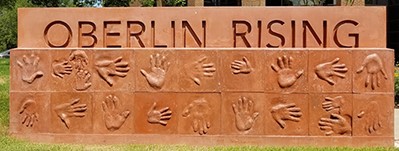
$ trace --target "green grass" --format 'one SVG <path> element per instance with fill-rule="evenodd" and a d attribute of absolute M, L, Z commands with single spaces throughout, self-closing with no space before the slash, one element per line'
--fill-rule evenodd
<path fill-rule="evenodd" d="M 54 144 L 32 143 L 25 141 L 16 139 L 11 137 L 7 135 L 7 133 L 9 122 L 9 77 L 9 59 L 0 59 L 0 150 L 8 151 L 35 150 L 41 151 L 45 150 L 54 151 L 66 151 L 83 150 L 106 151 L 114 150 L 139 151 L 145 150 L 164 151 L 184 151 L 188 150 L 193 151 L 200 151 L 204 150 L 208 151 L 237 151 L 235 150 L 246 151 L 258 150 L 269 151 L 296 151 L 298 150 L 315 151 L 323 150 L 328 151 L 334 151 L 338 150 L 347 151 L 378 151 L 395 150 L 395 148 L 384 148 L 380 147 L 366 148 L 328 147 L 329 148 L 304 147 L 278 147 L 280 148 L 272 147 L 250 146 L 241 146 L 239 147 L 235 146 L 223 147 L 225 146 L 209 147 L 183 146 L 181 145 L 82 145 L 60 144 Z"/>

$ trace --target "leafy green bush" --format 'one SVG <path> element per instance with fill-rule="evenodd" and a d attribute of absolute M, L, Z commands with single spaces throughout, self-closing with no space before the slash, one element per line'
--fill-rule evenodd
<path fill-rule="evenodd" d="M 326 0 L 290 0 L 294 6 L 320 6 L 324 4 Z"/>
<path fill-rule="evenodd" d="M 184 0 L 164 0 L 164 5 L 167 6 L 185 6 L 186 5 L 186 1 Z"/>
<path fill-rule="evenodd" d="M 144 7 L 153 7 L 155 4 L 155 0 L 140 0 L 141 5 Z"/>

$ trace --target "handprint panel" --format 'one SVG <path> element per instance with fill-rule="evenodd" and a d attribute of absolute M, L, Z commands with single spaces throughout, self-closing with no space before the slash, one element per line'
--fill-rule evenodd
<path fill-rule="evenodd" d="M 135 69 L 136 81 L 137 81 L 136 86 L 137 90 L 144 91 L 173 91 L 178 90 L 178 82 L 179 80 L 180 68 L 177 64 L 179 60 L 175 51 L 170 51 L 166 50 L 162 51 L 143 51 L 139 50 L 135 52 L 135 58 L 137 69 Z"/>
<path fill-rule="evenodd" d="M 135 62 L 134 55 L 135 55 L 134 51 L 129 51 L 111 50 L 101 51 L 99 50 L 95 52 L 92 63 L 93 63 L 92 67 L 93 71 L 92 70 L 93 89 L 98 90 L 112 90 L 116 89 L 121 90 L 135 90 L 135 77 L 134 72 Z"/>
<path fill-rule="evenodd" d="M 135 96 L 134 111 L 133 116 L 134 128 L 135 132 L 139 133 L 150 134 L 173 134 L 177 133 L 179 113 L 178 113 L 177 109 L 179 94 L 169 93 L 164 93 L 136 93 Z"/>
<path fill-rule="evenodd" d="M 266 52 L 266 58 L 271 58 L 264 61 L 265 65 L 265 69 L 266 75 L 263 77 L 266 83 L 266 89 L 265 87 L 266 92 L 307 92 L 308 88 L 307 78 L 308 78 L 308 51 L 278 51 L 274 52 Z"/>
<path fill-rule="evenodd" d="M 96 92 L 93 96 L 93 110 L 92 108 L 93 115 L 97 117 L 93 119 L 93 132 L 96 133 L 117 134 L 128 133 L 132 131 L 133 129 L 134 94 L 126 92 L 111 92 L 113 93 L 105 92 Z"/>
<path fill-rule="evenodd" d="M 209 135 L 220 134 L 221 130 L 221 111 L 220 113 L 221 102 L 220 95 L 216 94 L 206 93 L 199 94 L 191 93 L 188 93 L 179 95 L 179 102 L 178 104 L 179 108 L 175 115 L 175 116 L 179 118 L 179 122 L 178 133 L 182 134 L 201 135 Z M 230 107 L 230 113 L 232 110 L 230 105 Z M 234 127 L 234 125 L 230 125 Z"/>
<path fill-rule="evenodd" d="M 269 135 L 304 135 L 308 134 L 309 109 L 308 100 L 308 95 L 304 94 L 291 94 L 287 95 L 281 94 L 283 95 L 277 94 L 266 94 L 266 103 L 264 113 L 265 111 L 265 122 L 270 123 L 264 126 L 265 133 Z"/>
<path fill-rule="evenodd" d="M 393 82 L 389 82 L 393 79 L 393 70 L 394 61 L 391 55 L 393 55 L 392 52 L 386 51 L 354 51 L 354 58 L 357 58 L 354 62 L 353 80 L 354 82 L 353 88 L 355 92 L 393 92 Z"/>
<path fill-rule="evenodd" d="M 353 113 L 353 136 L 392 136 L 393 132 L 393 109 L 392 111 L 393 106 L 393 102 L 391 99 L 390 95 L 378 94 L 372 94 L 364 95 L 355 94 L 354 97 L 354 105 L 355 107 Z"/>
<path fill-rule="evenodd" d="M 310 106 L 312 114 L 309 115 L 309 134 L 313 136 L 351 136 L 353 129 L 352 123 L 353 119 L 352 106 L 352 94 L 310 94 Z"/>
<path fill-rule="evenodd" d="M 309 91 L 314 92 L 352 92 L 352 73 L 354 69 L 353 66 L 353 59 L 351 51 L 335 50 L 325 51 L 313 50 L 309 50 L 309 64 L 308 68 L 309 74 Z"/>
<path fill-rule="evenodd" d="M 22 132 L 33 133 L 48 132 L 49 126 L 49 108 L 45 107 L 49 105 L 50 93 L 28 92 L 10 92 L 10 123 L 9 132 Z"/>
<path fill-rule="evenodd" d="M 91 102 L 93 98 L 91 94 L 83 93 L 76 93 L 59 92 L 51 94 L 51 111 L 48 113 L 51 113 L 51 120 L 52 120 L 51 124 L 52 132 L 59 133 L 87 133 L 92 132 L 93 127 L 92 122 L 92 115 L 93 107 Z"/>
<path fill-rule="evenodd" d="M 217 52 L 209 50 L 209 51 L 178 51 L 179 61 L 179 69 L 180 75 L 179 86 L 181 90 L 186 91 L 203 91 L 210 92 L 219 90 L 219 73 L 217 57 Z"/>
<path fill-rule="evenodd" d="M 26 90 L 30 91 L 35 90 L 42 91 L 46 91 L 50 89 L 50 87 L 47 82 L 51 77 L 51 64 L 49 67 L 50 56 L 46 54 L 42 51 L 34 50 L 20 50 L 11 52 L 11 58 L 15 58 L 10 60 L 10 75 L 14 75 L 10 77 L 10 90 Z"/>
<path fill-rule="evenodd" d="M 49 64 L 49 68 L 51 68 L 51 86 L 52 90 L 61 91 L 87 91 L 92 89 L 93 80 L 93 76 L 92 63 L 92 50 L 64 50 L 62 51 L 57 51 L 53 53 L 51 61 Z"/>
<path fill-rule="evenodd" d="M 222 134 L 230 134 L 251 135 L 263 135 L 264 121 L 265 113 L 264 115 L 265 98 L 263 93 L 222 93 L 222 108 L 221 113 L 222 127 Z"/>
<path fill-rule="evenodd" d="M 218 56 L 220 59 L 220 64 L 217 69 L 220 75 L 221 87 L 223 91 L 254 91 L 258 92 L 260 91 L 264 91 L 265 83 L 264 63 L 265 51 L 259 51 L 255 50 L 249 51 L 227 50 L 225 51 L 219 51 Z"/>

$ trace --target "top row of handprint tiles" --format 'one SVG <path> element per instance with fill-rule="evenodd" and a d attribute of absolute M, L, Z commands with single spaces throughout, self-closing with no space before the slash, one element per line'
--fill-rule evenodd
<path fill-rule="evenodd" d="M 364 49 L 219 49 L 126 49 L 122 50 L 104 49 L 60 49 L 56 50 L 40 49 L 17 49 L 12 51 L 11 70 L 11 91 L 49 91 L 60 92 L 80 91 L 84 92 L 97 91 L 170 92 L 219 92 L 224 91 L 235 92 L 301 93 L 353 93 L 374 92 L 393 93 L 393 51 L 389 49 L 369 49 Z"/>

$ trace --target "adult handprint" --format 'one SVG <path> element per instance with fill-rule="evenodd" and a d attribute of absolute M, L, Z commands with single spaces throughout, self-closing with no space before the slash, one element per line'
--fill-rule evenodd
<path fill-rule="evenodd" d="M 86 51 L 80 50 L 75 50 L 77 51 L 72 51 L 69 57 L 68 61 L 69 61 L 73 64 L 75 69 L 81 70 L 86 69 L 86 67 L 88 64 L 88 57 L 86 53 L 84 52 Z"/>
<path fill-rule="evenodd" d="M 361 66 L 357 71 L 357 73 L 361 73 L 365 67 L 367 71 L 367 75 L 365 85 L 367 88 L 371 82 L 371 87 L 373 91 L 375 88 L 380 86 L 380 77 L 378 73 L 381 72 L 381 73 L 386 80 L 388 78 L 383 66 L 382 60 L 381 59 L 378 55 L 374 53 L 367 56 L 364 60 Z"/>
<path fill-rule="evenodd" d="M 152 71 L 148 72 L 145 70 L 141 69 L 140 72 L 144 75 L 151 87 L 158 89 L 161 89 L 164 84 L 167 70 L 170 65 L 170 61 L 166 63 L 166 57 L 161 55 L 157 53 L 156 55 L 152 55 L 150 56 L 151 70 Z"/>
<path fill-rule="evenodd" d="M 344 102 L 344 100 L 342 96 L 338 96 L 333 98 L 329 97 L 325 97 L 325 101 L 322 103 L 322 107 L 325 111 L 336 114 L 340 114 L 341 113 L 341 109 Z"/>
<path fill-rule="evenodd" d="M 113 131 L 117 130 L 123 125 L 130 113 L 130 111 L 126 110 L 125 111 L 121 111 L 121 107 L 119 99 L 116 96 L 110 95 L 106 97 L 105 101 L 102 102 L 102 108 L 104 113 L 104 117 L 106 128 L 111 131 Z"/>
<path fill-rule="evenodd" d="M 216 70 L 214 63 L 203 63 L 208 59 L 206 58 L 208 57 L 204 56 L 202 57 L 193 63 L 191 64 L 186 65 L 185 68 L 186 72 L 188 75 L 197 85 L 201 85 L 201 79 L 203 76 L 208 77 L 213 77 Z"/>
<path fill-rule="evenodd" d="M 284 55 L 283 57 L 278 57 L 277 62 L 278 66 L 271 64 L 272 69 L 276 72 L 278 73 L 278 82 L 281 88 L 286 88 L 292 86 L 297 80 L 304 72 L 303 70 L 296 71 L 292 70 L 291 64 L 292 64 L 293 59 L 292 57 L 288 57 Z"/>
<path fill-rule="evenodd" d="M 70 118 L 77 117 L 84 117 L 85 115 L 85 113 L 84 113 L 87 109 L 87 105 L 85 104 L 78 104 L 80 99 L 75 99 L 69 103 L 65 103 L 58 105 L 54 108 L 54 110 L 58 116 L 68 129 L 70 128 Z"/>
<path fill-rule="evenodd" d="M 147 121 L 152 124 L 158 124 L 158 123 L 162 125 L 167 125 L 167 119 L 168 121 L 171 117 L 172 111 L 170 111 L 169 107 L 166 107 L 159 110 L 156 110 L 156 102 L 154 102 L 152 106 L 148 112 L 147 115 L 148 116 Z"/>
<path fill-rule="evenodd" d="M 30 99 L 26 99 L 23 103 L 20 109 L 19 110 L 19 114 L 23 115 L 22 116 L 22 124 L 26 126 L 27 127 L 32 127 L 34 123 L 38 121 L 39 115 L 36 110 L 37 110 L 36 102 L 34 100 Z"/>
<path fill-rule="evenodd" d="M 338 58 L 337 58 L 333 60 L 333 61 L 320 64 L 316 66 L 315 72 L 318 77 L 323 80 L 327 81 L 330 85 L 334 85 L 335 83 L 335 82 L 332 77 L 335 76 L 342 78 L 345 78 L 344 72 L 345 74 L 348 70 L 345 64 L 338 64 L 338 63 L 340 59 Z"/>
<path fill-rule="evenodd" d="M 295 103 L 290 103 L 286 104 L 278 104 L 272 107 L 271 110 L 272 116 L 275 121 L 280 125 L 280 127 L 284 129 L 286 126 L 285 120 L 291 120 L 289 121 L 299 122 L 302 115 L 301 109 L 297 107 Z"/>
<path fill-rule="evenodd" d="M 382 127 L 380 116 L 380 112 L 378 108 L 378 103 L 375 101 L 371 101 L 364 110 L 360 111 L 357 116 L 360 118 L 365 119 L 365 129 L 369 134 L 373 134 L 378 132 L 377 131 Z"/>
<path fill-rule="evenodd" d="M 90 78 L 91 78 L 91 74 L 86 70 L 79 70 L 78 72 L 77 70 L 75 82 L 76 82 L 76 87 L 75 89 L 80 91 L 88 89 L 91 85 Z"/>
<path fill-rule="evenodd" d="M 96 62 L 96 69 L 100 76 L 102 78 L 111 86 L 113 86 L 114 82 L 114 79 L 111 77 L 116 76 L 123 77 L 127 76 L 127 73 L 130 69 L 127 62 L 122 61 L 123 57 L 119 57 L 114 60 L 103 60 Z"/>
<path fill-rule="evenodd" d="M 23 55 L 22 60 L 22 62 L 21 63 L 18 59 L 17 62 L 18 66 L 22 68 L 22 80 L 30 84 L 33 83 L 36 78 L 38 78 L 42 77 L 44 73 L 43 72 L 38 70 L 38 64 L 40 59 L 39 57 L 32 54 L 32 55 L 28 57 L 25 55 Z"/>
<path fill-rule="evenodd" d="M 240 73 L 244 74 L 248 74 L 253 71 L 253 69 L 250 63 L 246 57 L 244 55 L 243 60 L 243 61 L 238 60 L 234 60 L 231 64 L 231 68 L 234 70 L 232 72 L 235 74 L 240 74 Z"/>
<path fill-rule="evenodd" d="M 55 60 L 52 64 L 53 74 L 54 76 L 58 76 L 59 78 L 63 78 L 64 76 L 64 75 L 68 74 L 68 75 L 72 73 L 72 65 L 69 64 L 69 61 L 65 60 Z"/>
<path fill-rule="evenodd" d="M 331 114 L 331 118 L 321 118 L 319 122 L 320 129 L 325 131 L 325 134 L 328 136 L 333 134 L 346 135 L 350 135 L 352 130 L 350 122 L 342 116 L 338 114 Z"/>
<path fill-rule="evenodd" d="M 202 99 L 195 100 L 186 107 L 183 111 L 183 112 L 182 116 L 186 118 L 191 116 L 192 122 L 192 127 L 194 132 L 198 132 L 201 135 L 206 134 L 211 125 L 209 119 L 209 117 L 211 113 L 211 109 L 208 103 L 205 99 L 201 98 Z"/>
<path fill-rule="evenodd" d="M 245 97 L 241 97 L 237 102 L 232 105 L 235 116 L 236 126 L 239 131 L 245 131 L 250 130 L 253 126 L 259 114 L 258 112 L 254 112 L 254 106 L 253 101 L 248 99 Z"/>

